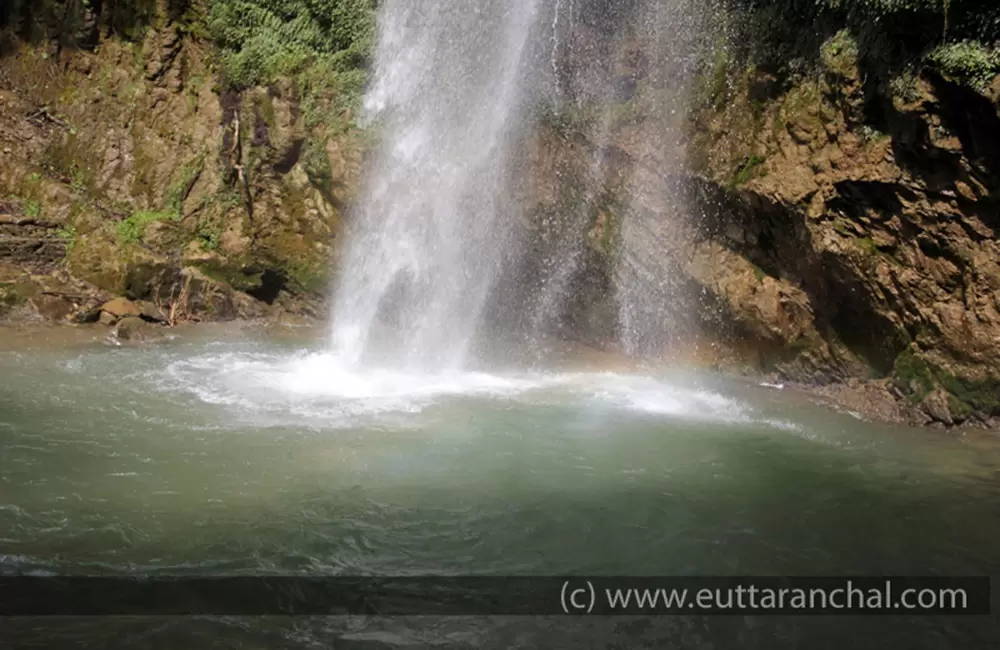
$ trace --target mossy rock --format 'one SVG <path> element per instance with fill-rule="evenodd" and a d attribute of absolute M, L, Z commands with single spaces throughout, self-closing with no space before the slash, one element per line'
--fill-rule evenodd
<path fill-rule="evenodd" d="M 948 402 L 949 408 L 956 419 L 966 419 L 976 413 L 989 416 L 1000 414 L 1000 377 L 990 375 L 979 377 L 961 376 L 909 349 L 900 354 L 895 361 L 893 370 L 894 382 L 912 404 L 919 404 L 938 387 L 943 388 L 948 394 Z"/>
<path fill-rule="evenodd" d="M 141 235 L 141 241 L 156 250 L 164 252 L 172 252 L 181 249 L 190 238 L 190 234 L 177 221 L 159 219 L 150 221 L 146 226 Z"/>
<path fill-rule="evenodd" d="M 0 308 L 16 306 L 28 300 L 18 289 L 17 283 L 11 282 L 2 282 L 0 285 Z"/>
<path fill-rule="evenodd" d="M 820 60 L 827 71 L 844 78 L 852 78 L 857 75 L 859 51 L 858 44 L 849 30 L 843 29 L 823 43 L 820 49 Z"/>
<path fill-rule="evenodd" d="M 251 293 L 262 286 L 262 279 L 265 269 L 255 265 L 238 262 L 233 262 L 224 258 L 214 258 L 206 260 L 200 260 L 191 264 L 209 278 L 228 285 L 234 289 L 247 293 Z"/>
<path fill-rule="evenodd" d="M 125 266 L 123 262 L 123 251 L 107 228 L 103 228 L 77 237 L 74 245 L 67 255 L 68 268 L 75 276 L 111 293 L 118 294 L 123 291 L 125 280 Z"/>
<path fill-rule="evenodd" d="M 180 281 L 180 270 L 177 265 L 167 260 L 150 257 L 140 257 L 131 259 L 127 264 L 122 293 L 131 300 L 156 299 L 167 299 L 177 292 Z"/>
<path fill-rule="evenodd" d="M 267 240 L 262 247 L 263 253 L 262 257 L 272 272 L 286 279 L 295 287 L 303 291 L 317 295 L 325 292 L 331 279 L 331 261 L 326 253 L 319 250 L 308 237 L 291 233 L 283 233 Z"/>

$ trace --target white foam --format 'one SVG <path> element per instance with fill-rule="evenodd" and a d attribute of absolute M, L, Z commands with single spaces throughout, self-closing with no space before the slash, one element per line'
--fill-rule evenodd
<path fill-rule="evenodd" d="M 670 381 L 654 377 L 606 372 L 523 373 L 447 372 L 429 374 L 384 368 L 353 369 L 331 353 L 300 353 L 288 355 L 242 351 L 231 351 L 184 358 L 168 364 L 166 373 L 168 388 L 184 391 L 207 403 L 219 405 L 263 424 L 287 424 L 305 420 L 324 427 L 354 426 L 371 417 L 418 413 L 434 404 L 460 398 L 499 399 L 535 404 L 578 404 L 679 419 L 731 423 L 755 422 L 791 430 L 792 424 L 755 417 L 752 408 L 738 400 L 677 380 Z"/>
<path fill-rule="evenodd" d="M 244 412 L 257 414 L 282 413 L 320 420 L 329 425 L 351 425 L 361 416 L 391 412 L 414 413 L 442 398 L 452 396 L 473 396 L 496 397 L 521 393 L 539 385 L 532 377 L 509 377 L 473 372 L 424 374 L 384 369 L 352 370 L 331 354 L 300 354 L 288 356 L 230 352 L 190 358 L 169 364 L 166 375 L 173 387 L 192 393 L 205 402 L 234 408 Z"/>

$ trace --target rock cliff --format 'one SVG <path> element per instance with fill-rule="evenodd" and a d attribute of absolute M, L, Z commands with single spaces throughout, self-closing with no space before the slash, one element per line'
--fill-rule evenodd
<path fill-rule="evenodd" d="M 633 88 L 615 104 L 566 109 L 548 124 L 533 157 L 535 215 L 539 221 L 568 201 L 570 214 L 587 204 L 594 230 L 592 274 L 603 280 L 591 284 L 590 303 L 600 313 L 604 288 L 626 268 L 635 267 L 640 294 L 655 304 L 667 300 L 672 317 L 657 327 L 671 335 L 656 342 L 661 352 L 680 347 L 718 368 L 776 375 L 783 380 L 815 388 L 868 415 L 895 420 L 949 425 L 994 423 L 1000 414 L 1000 77 L 995 72 L 975 86 L 931 66 L 915 65 L 889 82 L 872 88 L 851 34 L 843 29 L 823 42 L 815 65 L 796 74 L 726 61 L 717 75 L 702 75 L 684 107 L 678 106 L 676 89 L 635 69 L 607 69 L 608 78 L 623 75 Z M 573 189 L 595 151 L 600 153 L 599 171 L 588 178 L 600 188 L 584 193 Z M 597 343 L 607 333 L 591 329 L 585 334 Z"/>
<path fill-rule="evenodd" d="M 277 310 L 313 316 L 322 312 L 336 239 L 341 231 L 343 211 L 357 185 L 363 143 L 336 95 L 311 94 L 309 112 L 303 110 L 299 88 L 290 79 L 238 91 L 222 88 L 211 45 L 182 31 L 176 21 L 151 25 L 139 41 L 108 37 L 92 48 L 60 48 L 57 41 L 20 42 L 0 59 L 0 260 L 0 309 L 10 318 L 71 318 L 116 295 L 148 301 L 186 321 L 260 316 Z M 344 125 L 337 133 L 310 117 L 319 113 Z"/>
<path fill-rule="evenodd" d="M 568 242 L 584 241 L 583 254 L 565 280 L 568 294 L 558 335 L 601 345 L 627 340 L 647 354 L 682 354 L 727 370 L 769 374 L 823 390 L 873 416 L 915 422 L 995 424 L 1000 415 L 1000 80 L 992 68 L 973 85 L 938 68 L 915 65 L 874 85 L 849 33 L 841 30 L 826 38 L 814 65 L 795 72 L 726 61 L 695 79 L 657 78 L 641 43 L 626 43 L 585 72 L 615 90 L 598 105 L 586 98 L 539 115 L 539 126 L 525 141 L 515 189 L 526 209 L 523 232 L 537 253 L 513 284 L 537 279 Z M 353 126 L 351 102 L 321 84 L 308 88 L 302 76 L 234 89 L 223 83 L 212 43 L 165 14 L 133 39 L 105 35 L 86 47 L 65 47 L 55 39 L 18 40 L 0 59 L 0 318 L 86 321 L 110 312 L 96 307 L 121 295 L 168 322 L 256 317 L 280 312 L 322 317 L 347 208 L 356 195 L 368 136 Z M 622 286 L 631 288 L 632 321 L 621 316 Z M 680 105 L 676 85 L 694 83 L 695 92 Z M 578 52 L 600 37 L 580 32 Z"/>

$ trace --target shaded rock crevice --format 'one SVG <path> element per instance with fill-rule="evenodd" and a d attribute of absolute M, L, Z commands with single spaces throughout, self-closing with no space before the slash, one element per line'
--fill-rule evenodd
<path fill-rule="evenodd" d="M 808 78 L 788 85 L 765 102 L 752 129 L 729 107 L 707 107 L 694 117 L 692 155 L 706 162 L 703 190 L 698 194 L 702 215 L 708 215 L 706 237 L 749 262 L 766 277 L 803 291 L 808 305 L 807 327 L 816 334 L 797 359 L 764 364 L 791 381 L 834 383 L 853 377 L 868 378 L 905 403 L 900 412 L 909 420 L 955 424 L 987 421 L 1000 415 L 1000 403 L 988 397 L 1000 373 L 1000 329 L 997 221 L 1000 108 L 996 99 L 928 70 L 915 79 L 911 97 L 879 96 L 884 134 L 871 125 L 864 105 L 874 98 L 850 92 L 859 79 L 856 67 L 846 65 L 820 79 L 819 104 L 800 100 L 814 91 Z M 746 320 L 753 301 L 729 302 L 726 319 Z M 753 174 L 738 174 L 750 154 L 760 161 Z M 737 98 L 754 86 L 750 83 L 732 90 Z M 781 344 L 786 351 L 794 342 L 786 339 Z M 837 87 L 835 95 L 822 89 Z"/>

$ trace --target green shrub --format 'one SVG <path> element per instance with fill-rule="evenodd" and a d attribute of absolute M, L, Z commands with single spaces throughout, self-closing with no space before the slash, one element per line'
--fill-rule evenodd
<path fill-rule="evenodd" d="M 927 56 L 927 61 L 947 76 L 976 88 L 985 88 L 1000 72 L 1000 50 L 988 48 L 976 41 L 967 40 L 955 43 L 941 45 L 930 52 Z"/>
<path fill-rule="evenodd" d="M 821 61 L 826 69 L 846 76 L 852 74 L 857 64 L 858 52 L 858 43 L 848 29 L 842 29 L 824 43 L 820 49 Z"/>
<path fill-rule="evenodd" d="M 847 36 L 855 41 L 859 63 L 878 75 L 898 75 L 902 67 L 943 44 L 957 45 L 967 41 L 990 43 L 1000 40 L 1000 3 L 977 0 L 715 0 L 722 5 L 720 13 L 727 16 L 726 23 L 742 26 L 733 33 L 731 48 L 740 58 L 788 70 L 794 68 L 802 61 L 829 63 L 831 53 L 835 62 L 839 44 L 846 44 Z"/>
<path fill-rule="evenodd" d="M 372 0 L 212 0 L 208 18 L 208 32 L 222 50 L 222 67 L 227 83 L 236 88 L 269 83 L 279 76 L 294 74 L 318 63 L 335 68 L 355 66 L 367 56 L 374 36 L 374 10 Z"/>
<path fill-rule="evenodd" d="M 116 225 L 116 232 L 120 243 L 124 245 L 136 242 L 141 238 L 147 226 L 155 221 L 176 219 L 175 213 L 165 212 L 139 211 L 133 214 Z"/>
<path fill-rule="evenodd" d="M 38 218 L 41 213 L 41 206 L 38 201 L 28 200 L 23 202 L 21 208 L 24 215 L 30 218 Z"/>

